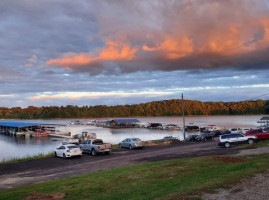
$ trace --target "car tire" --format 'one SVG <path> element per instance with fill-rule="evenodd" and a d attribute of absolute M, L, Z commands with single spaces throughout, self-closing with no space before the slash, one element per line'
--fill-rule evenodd
<path fill-rule="evenodd" d="M 91 153 L 93 156 L 97 156 L 97 151 L 96 153 L 95 149 L 92 149 Z"/>
<path fill-rule="evenodd" d="M 131 145 L 129 145 L 129 149 L 132 150 L 133 148 L 133 146 Z"/>
<path fill-rule="evenodd" d="M 105 151 L 105 155 L 109 155 L 110 153 L 110 151 L 106 152 Z"/>
<path fill-rule="evenodd" d="M 231 146 L 229 142 L 227 142 L 223 145 L 227 148 L 229 148 Z"/>
<path fill-rule="evenodd" d="M 54 151 L 54 156 L 57 157 L 57 153 L 55 152 Z"/>
<path fill-rule="evenodd" d="M 63 152 L 63 158 L 66 159 L 66 156 Z"/>
<path fill-rule="evenodd" d="M 253 144 L 254 142 L 254 140 L 253 139 L 249 139 L 248 142 L 248 144 Z"/>

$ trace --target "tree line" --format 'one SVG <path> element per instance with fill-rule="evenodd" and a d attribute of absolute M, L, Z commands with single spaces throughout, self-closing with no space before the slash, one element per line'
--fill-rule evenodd
<path fill-rule="evenodd" d="M 178 116 L 182 115 L 181 100 L 177 99 L 170 100 L 156 101 L 132 105 L 124 105 L 108 106 L 104 105 L 90 106 L 83 106 L 81 107 L 69 105 L 60 107 L 54 106 L 46 106 L 38 107 L 30 106 L 26 108 L 16 107 L 10 108 L 0 107 L 0 118 L 5 119 L 37 119 L 60 118 L 97 118 L 120 117 L 135 117 L 142 116 L 140 117 L 156 116 Z M 191 100 L 184 100 L 184 111 L 185 115 L 234 115 L 257 114 L 269 114 L 269 101 L 262 100 L 233 102 L 206 102 Z"/>

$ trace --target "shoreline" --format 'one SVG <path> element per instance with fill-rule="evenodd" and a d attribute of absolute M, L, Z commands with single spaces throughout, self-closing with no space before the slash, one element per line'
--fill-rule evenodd
<path fill-rule="evenodd" d="M 69 120 L 76 119 L 106 119 L 104 118 L 111 119 L 115 119 L 115 118 L 119 119 L 124 118 L 122 119 L 137 118 L 159 118 L 163 117 L 170 118 L 178 117 L 180 118 L 183 116 L 175 115 L 173 116 L 139 116 L 121 117 L 87 117 L 69 118 L 29 118 L 25 119 L 19 118 L 1 118 L 0 120 L 5 121 L 10 120 L 14 121 L 12 120 L 66 120 L 71 119 Z M 218 114 L 216 115 L 185 115 L 185 117 L 214 117 L 223 116 L 221 117 L 230 116 L 269 116 L 269 114 L 253 114 L 229 115 L 226 114 L 222 115 Z"/>

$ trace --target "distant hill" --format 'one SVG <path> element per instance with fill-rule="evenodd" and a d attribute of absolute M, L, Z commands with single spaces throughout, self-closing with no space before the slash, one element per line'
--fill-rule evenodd
<path fill-rule="evenodd" d="M 153 101 L 153 102 L 130 105 L 104 106 L 106 105 L 86 106 L 79 107 L 70 105 L 58 107 L 57 106 L 39 107 L 30 106 L 27 108 L 13 107 L 15 108 L 8 108 L 0 107 L 0 118 L 34 119 L 63 118 L 83 118 L 116 117 L 161 116 L 181 116 L 181 100 L 177 99 L 171 99 L 173 100 Z M 269 114 L 269 101 L 262 100 L 252 101 L 228 102 L 206 102 L 191 100 L 185 100 L 184 105 L 185 115 L 234 115 L 257 114 Z"/>

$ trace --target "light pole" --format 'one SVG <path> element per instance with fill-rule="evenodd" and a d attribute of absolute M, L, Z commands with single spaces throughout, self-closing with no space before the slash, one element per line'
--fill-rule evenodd
<path fill-rule="evenodd" d="M 184 142 L 186 138 L 185 131 L 185 122 L 184 109 L 184 101 L 183 94 L 182 92 L 182 97 L 181 108 L 183 120 L 183 130 Z"/>

